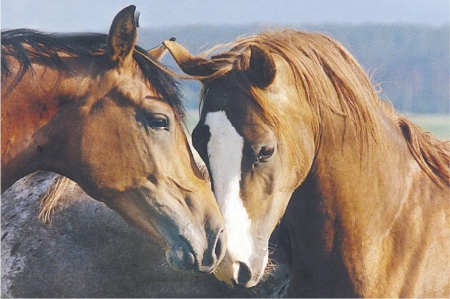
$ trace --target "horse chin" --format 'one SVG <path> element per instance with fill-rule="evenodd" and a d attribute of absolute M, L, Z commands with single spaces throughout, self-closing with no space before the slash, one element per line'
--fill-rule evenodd
<path fill-rule="evenodd" d="M 167 263 L 173 268 L 177 270 L 184 271 L 198 271 L 198 263 L 195 251 L 194 251 L 191 243 L 184 238 L 186 237 L 179 234 L 175 234 L 171 233 L 171 230 L 159 230 L 158 235 L 164 245 L 165 249 L 165 255 Z"/>
<path fill-rule="evenodd" d="M 228 269 L 224 270 L 226 269 L 222 266 L 220 264 L 216 271 L 214 271 L 214 274 L 217 279 L 225 283 L 230 287 L 232 288 L 239 287 L 249 288 L 253 287 L 258 284 L 262 277 L 262 274 L 257 277 L 253 277 L 245 283 L 244 284 L 235 282 L 237 281 L 237 279 L 235 273 L 237 271 L 233 271 L 238 268 L 236 266 L 232 266 Z"/>
<path fill-rule="evenodd" d="M 169 265 L 175 269 L 180 271 L 193 270 L 197 262 L 195 257 L 191 250 L 187 249 L 186 246 L 174 246 L 174 247 L 166 249 L 165 256 L 166 254 L 166 259 Z"/>

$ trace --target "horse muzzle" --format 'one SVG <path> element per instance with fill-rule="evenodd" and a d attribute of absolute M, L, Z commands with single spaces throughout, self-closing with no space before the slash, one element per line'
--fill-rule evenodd
<path fill-rule="evenodd" d="M 228 253 L 225 256 L 221 263 L 217 269 L 214 273 L 217 279 L 221 280 L 227 284 L 231 287 L 241 287 L 250 288 L 256 285 L 260 281 L 264 274 L 264 271 L 267 265 L 268 259 L 268 255 L 265 251 L 264 254 L 257 256 L 246 262 L 232 259 Z"/>
<path fill-rule="evenodd" d="M 178 270 L 199 272 L 208 274 L 213 272 L 226 253 L 226 236 L 223 229 L 218 230 L 220 231 L 209 234 L 206 246 L 201 246 L 203 242 L 198 242 L 194 240 L 186 240 L 184 236 L 179 236 L 180 241 L 177 242 L 166 250 L 166 259 L 170 266 Z"/>

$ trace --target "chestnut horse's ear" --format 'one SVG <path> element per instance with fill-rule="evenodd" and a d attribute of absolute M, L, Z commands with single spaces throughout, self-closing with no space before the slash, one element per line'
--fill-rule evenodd
<path fill-rule="evenodd" d="M 114 19 L 111 26 L 108 36 L 107 45 L 108 53 L 112 61 L 117 62 L 122 66 L 130 62 L 130 58 L 131 60 L 136 42 L 137 34 L 136 25 L 134 15 L 136 7 L 134 5 L 130 5 L 119 12 Z"/>
<path fill-rule="evenodd" d="M 274 61 L 270 53 L 256 46 L 252 45 L 250 47 L 251 54 L 250 59 L 250 65 L 247 71 L 249 74 L 249 76 L 255 85 L 260 88 L 264 88 L 271 84 L 275 78 L 276 72 L 276 66 Z"/>
<path fill-rule="evenodd" d="M 196 57 L 189 53 L 189 51 L 175 41 L 164 41 L 163 44 L 169 51 L 178 65 L 186 74 L 194 76 L 207 76 L 212 75 L 215 71 L 214 65 L 214 61 L 201 57 Z"/>
<path fill-rule="evenodd" d="M 153 48 L 154 49 L 147 50 L 147 53 L 154 58 L 159 61 L 161 61 L 163 57 L 164 57 L 168 50 L 167 49 L 164 45 L 161 45 L 161 46 Z M 171 37 L 173 38 L 170 38 L 170 41 L 175 41 L 175 37 Z"/>
<path fill-rule="evenodd" d="M 164 57 L 167 52 L 167 48 L 165 46 L 161 45 L 161 46 L 156 47 L 149 50 L 147 50 L 147 53 L 154 58 L 159 61 L 161 61 L 163 57 Z"/>

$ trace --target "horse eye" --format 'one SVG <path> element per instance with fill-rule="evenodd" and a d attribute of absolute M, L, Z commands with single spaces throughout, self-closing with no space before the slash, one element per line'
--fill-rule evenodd
<path fill-rule="evenodd" d="M 257 157 L 256 161 L 259 162 L 266 162 L 267 158 L 268 159 L 273 155 L 275 150 L 275 146 L 271 145 L 267 145 L 269 146 L 263 146 L 260 150 Z"/>
<path fill-rule="evenodd" d="M 148 122 L 150 127 L 157 130 L 167 129 L 169 124 L 168 118 L 162 115 L 152 115 L 151 117 L 150 115 Z"/>

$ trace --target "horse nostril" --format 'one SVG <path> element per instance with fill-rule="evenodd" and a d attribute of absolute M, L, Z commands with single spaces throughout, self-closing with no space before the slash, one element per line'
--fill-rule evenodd
<path fill-rule="evenodd" d="M 222 259 L 225 254 L 226 245 L 225 247 L 226 240 L 226 236 L 223 229 L 222 229 L 218 236 L 215 246 L 214 252 L 217 259 L 217 263 L 219 263 Z"/>
<path fill-rule="evenodd" d="M 180 248 L 170 251 L 166 251 L 166 258 L 169 264 L 170 265 L 174 268 L 180 270 L 188 270 L 192 269 L 195 265 L 196 261 L 193 253 L 189 251 L 186 251 Z"/>
<path fill-rule="evenodd" d="M 203 258 L 199 267 L 199 271 L 205 273 L 211 273 L 222 259 L 225 254 L 226 248 L 226 237 L 223 229 L 215 237 L 214 239 L 210 238 L 210 244 L 209 249 L 204 252 Z"/>
<path fill-rule="evenodd" d="M 186 253 L 184 260 L 185 261 L 184 264 L 187 270 L 193 268 L 196 262 L 196 260 L 192 252 L 187 252 L 189 253 Z"/>
<path fill-rule="evenodd" d="M 235 277 L 233 282 L 237 285 L 240 286 L 245 286 L 250 280 L 252 276 L 250 268 L 244 263 L 240 262 L 237 262 L 239 268 L 237 272 L 237 277 Z"/>

